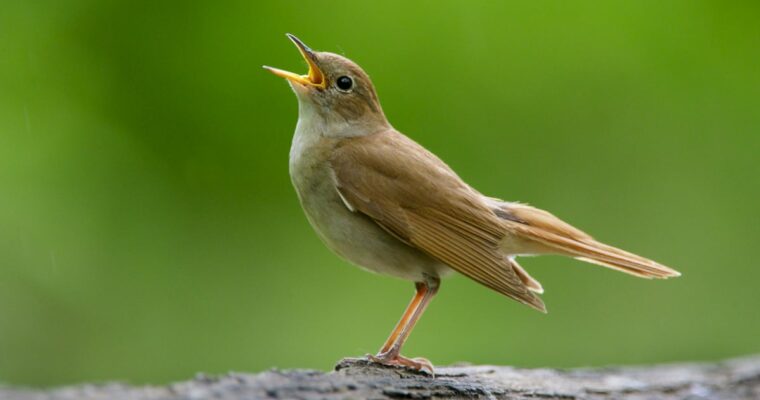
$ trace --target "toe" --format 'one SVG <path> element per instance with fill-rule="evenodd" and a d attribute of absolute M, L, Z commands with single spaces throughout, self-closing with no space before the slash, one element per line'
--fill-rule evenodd
<path fill-rule="evenodd" d="M 428 373 L 430 375 L 434 376 L 434 369 L 432 363 L 428 360 L 424 358 L 415 358 L 411 360 L 416 364 L 416 369 L 420 371 Z"/>
<path fill-rule="evenodd" d="M 386 354 L 370 355 L 368 354 L 366 358 L 372 362 L 388 366 L 402 367 L 416 371 L 423 372 L 428 374 L 434 376 L 434 369 L 432 363 L 428 360 L 424 358 L 416 358 L 412 359 L 404 357 L 400 355 L 392 355 Z"/>

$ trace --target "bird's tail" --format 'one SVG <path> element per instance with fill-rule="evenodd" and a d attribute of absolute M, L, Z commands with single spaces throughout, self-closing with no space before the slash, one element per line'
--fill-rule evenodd
<path fill-rule="evenodd" d="M 680 276 L 680 272 L 651 260 L 599 242 L 594 240 L 588 241 L 581 241 L 550 235 L 535 238 L 543 243 L 563 254 L 571 256 L 579 260 L 617 270 L 637 277 L 651 279 L 663 279 Z"/>
<path fill-rule="evenodd" d="M 509 231 L 518 237 L 537 244 L 535 248 L 538 252 L 555 253 L 569 256 L 579 260 L 613 269 L 639 277 L 650 279 L 655 278 L 662 279 L 680 276 L 679 272 L 656 262 L 623 250 L 596 241 L 592 237 L 564 222 L 550 213 L 533 207 L 518 203 L 499 202 L 497 214 L 505 220 Z"/>

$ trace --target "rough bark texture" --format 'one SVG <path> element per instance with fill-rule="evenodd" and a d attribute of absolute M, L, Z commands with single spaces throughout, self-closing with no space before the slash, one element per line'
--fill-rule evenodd
<path fill-rule="evenodd" d="M 333 373 L 309 370 L 274 370 L 257 374 L 232 373 L 217 377 L 199 376 L 192 380 L 163 386 L 137 387 L 115 383 L 94 385 L 90 384 L 54 389 L 50 391 L 0 388 L 0 399 L 37 400 L 128 400 L 220 399 L 225 400 L 260 399 L 423 399 L 442 398 L 534 399 L 760 399 L 760 355 L 710 364 L 676 364 L 646 367 L 631 367 L 565 370 L 543 369 L 525 369 L 491 366 L 455 366 L 438 368 L 435 377 L 400 369 L 376 366 L 359 359 L 347 359 L 340 362 Z"/>

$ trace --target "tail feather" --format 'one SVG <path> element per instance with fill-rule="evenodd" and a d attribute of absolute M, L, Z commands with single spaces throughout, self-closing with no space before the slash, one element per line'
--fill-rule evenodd
<path fill-rule="evenodd" d="M 631 275 L 641 278 L 648 279 L 653 279 L 653 276 L 632 268 L 613 264 L 606 262 L 592 259 L 584 257 L 575 257 L 575 259 L 581 261 L 601 266 L 622 272 Z"/>
<path fill-rule="evenodd" d="M 499 209 L 502 213 L 508 213 L 505 222 L 512 233 L 518 236 L 541 244 L 547 253 L 556 253 L 570 256 L 579 260 L 621 271 L 638 277 L 663 279 L 680 276 L 679 272 L 656 262 L 626 251 L 599 242 L 547 212 L 523 204 L 502 202 Z"/>
<path fill-rule="evenodd" d="M 571 254 L 584 260 L 592 260 L 599 265 L 617 267 L 624 271 L 637 275 L 643 275 L 647 277 L 662 279 L 672 277 L 680 276 L 680 273 L 670 268 L 650 260 L 616 248 L 597 242 L 586 243 L 582 242 L 562 244 L 559 247 L 568 249 Z"/>
<path fill-rule="evenodd" d="M 680 272 L 650 260 L 596 241 L 580 241 L 546 232 L 539 232 L 529 229 L 521 229 L 522 233 L 527 237 L 542 243 L 557 252 L 568 255 L 580 260 L 615 269 L 637 276 L 662 279 L 680 276 Z"/>

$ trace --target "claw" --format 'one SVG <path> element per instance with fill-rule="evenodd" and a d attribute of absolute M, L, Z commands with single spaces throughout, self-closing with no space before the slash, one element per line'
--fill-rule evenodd
<path fill-rule="evenodd" d="M 372 362 L 387 366 L 404 368 L 416 371 L 417 372 L 422 372 L 435 377 L 434 369 L 432 363 L 428 360 L 424 358 L 407 358 L 398 354 L 394 355 L 388 353 L 382 354 L 375 355 L 367 354 L 367 359 Z"/>

